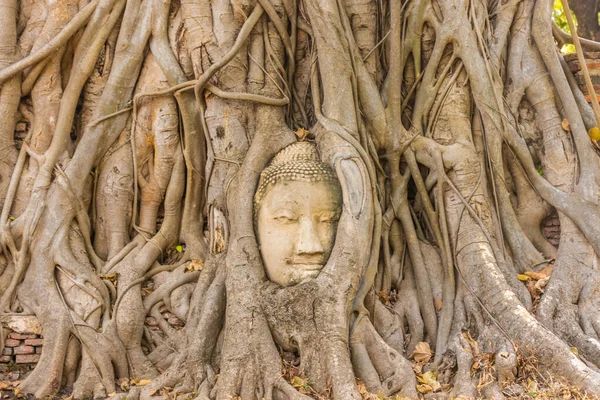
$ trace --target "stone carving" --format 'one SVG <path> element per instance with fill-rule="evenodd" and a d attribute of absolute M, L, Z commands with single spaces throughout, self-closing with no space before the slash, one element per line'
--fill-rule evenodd
<path fill-rule="evenodd" d="M 340 184 L 330 166 L 321 162 L 315 145 L 309 142 L 297 142 L 281 150 L 261 174 L 254 200 L 254 212 L 255 228 L 262 258 L 268 279 L 284 287 L 294 285 L 317 276 L 327 261 L 334 244 L 337 225 L 340 216 L 342 200 Z"/>

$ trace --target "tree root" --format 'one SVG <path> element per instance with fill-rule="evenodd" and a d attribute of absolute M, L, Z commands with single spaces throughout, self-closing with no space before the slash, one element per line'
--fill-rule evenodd
<path fill-rule="evenodd" d="M 393 348 L 389 347 L 379 335 L 371 323 L 367 318 L 363 318 L 359 323 L 352 334 L 350 342 L 353 366 L 358 378 L 364 381 L 369 392 L 389 396 L 398 393 L 412 398 L 417 396 L 416 383 L 411 363 Z"/>

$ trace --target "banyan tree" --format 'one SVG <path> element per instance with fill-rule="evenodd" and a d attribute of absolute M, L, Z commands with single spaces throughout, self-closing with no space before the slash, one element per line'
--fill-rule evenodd
<path fill-rule="evenodd" d="M 431 371 L 449 396 L 501 398 L 504 386 L 520 376 L 522 358 L 536 357 L 540 370 L 593 395 L 600 395 L 600 159 L 587 131 L 596 127 L 596 119 L 559 52 L 553 33 L 563 42 L 571 39 L 553 25 L 551 0 L 2 0 L 0 7 L 0 249 L 0 313 L 4 316 L 35 315 L 43 330 L 43 349 L 39 363 L 18 389 L 40 398 L 70 387 L 75 398 L 117 396 L 150 398 L 178 394 L 200 399 L 361 399 L 363 390 L 384 396 L 418 396 L 416 375 Z M 559 247 L 553 246 L 541 232 L 543 220 L 557 212 L 561 231 Z M 417 367 L 409 359 L 427 344 L 434 355 Z M 170 325 L 164 310 L 186 323 L 183 328 Z M 520 278 L 544 276 L 533 290 Z M 145 382 L 122 394 L 131 379 Z M 473 367 L 486 354 L 489 369 Z M 596 42 L 584 41 L 584 48 L 597 48 Z M 299 376 L 302 388 L 288 377 Z M 151 317 L 159 329 L 147 327 Z"/>

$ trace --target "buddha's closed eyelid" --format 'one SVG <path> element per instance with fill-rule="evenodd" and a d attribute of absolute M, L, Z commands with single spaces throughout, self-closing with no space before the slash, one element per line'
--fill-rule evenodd
<path fill-rule="evenodd" d="M 273 219 L 280 222 L 293 222 L 298 220 L 298 216 L 293 212 L 290 210 L 278 210 L 272 213 L 272 219 Z"/>
<path fill-rule="evenodd" d="M 321 214 L 319 220 L 322 222 L 336 222 L 338 221 L 340 217 L 339 212 L 335 211 L 330 211 L 332 212 L 326 212 Z"/>

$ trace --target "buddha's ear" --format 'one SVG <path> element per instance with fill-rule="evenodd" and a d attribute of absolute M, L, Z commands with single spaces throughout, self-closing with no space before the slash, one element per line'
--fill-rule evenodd
<path fill-rule="evenodd" d="M 368 171 L 361 158 L 358 150 L 348 141 L 343 138 L 343 136 L 352 137 L 341 126 L 336 125 L 337 131 L 345 131 L 343 135 L 327 129 L 320 124 L 316 124 L 312 130 L 315 136 L 322 161 L 331 165 L 334 169 L 341 184 L 344 208 L 353 218 L 358 219 L 367 207 L 367 203 L 369 198 L 370 184 Z"/>
<path fill-rule="evenodd" d="M 336 172 L 342 188 L 342 192 L 344 208 L 355 218 L 359 218 L 365 207 L 367 199 L 367 175 L 364 166 L 357 157 L 352 157 L 338 160 L 335 166 Z"/>

